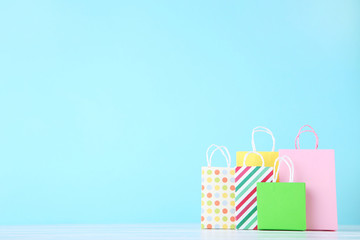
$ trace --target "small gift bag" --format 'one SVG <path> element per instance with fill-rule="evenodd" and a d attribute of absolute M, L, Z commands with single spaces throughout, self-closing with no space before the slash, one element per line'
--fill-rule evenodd
<path fill-rule="evenodd" d="M 306 202 L 305 183 L 301 182 L 293 182 L 294 176 L 294 169 L 293 164 L 290 158 L 286 156 L 284 156 L 277 159 L 274 164 L 279 160 L 279 165 L 278 170 L 275 175 L 277 177 L 279 173 L 280 165 L 284 161 L 289 169 L 290 173 L 289 182 L 258 183 L 257 182 L 258 229 L 261 230 L 306 230 Z"/>
<path fill-rule="evenodd" d="M 256 187 L 258 182 L 273 182 L 273 167 L 265 167 L 264 159 L 260 153 L 256 152 L 249 152 L 245 154 L 243 161 L 242 167 L 236 167 L 235 174 L 235 184 L 236 188 L 235 192 L 236 218 L 236 229 L 242 229 L 257 230 L 257 192 Z M 251 154 L 255 154 L 259 156 L 262 162 L 262 166 L 246 166 L 246 158 Z"/>
<path fill-rule="evenodd" d="M 208 166 L 206 167 L 202 167 L 202 185 L 201 208 L 201 228 L 213 229 L 211 228 L 220 229 L 235 229 L 235 190 L 234 169 L 230 168 L 231 164 L 231 157 L 227 148 L 223 146 L 218 146 L 214 144 L 207 149 L 206 155 Z M 217 150 L 221 151 L 225 158 L 227 163 L 227 167 L 212 167 L 211 163 L 213 155 Z M 216 147 L 209 157 L 208 153 L 211 147 Z"/>
<path fill-rule="evenodd" d="M 287 155 L 292 159 L 296 170 L 296 174 L 294 180 L 296 182 L 306 182 L 306 202 L 307 210 L 306 214 L 307 218 L 307 230 L 337 230 L 338 226 L 337 219 L 336 183 L 335 164 L 335 156 L 334 149 L 318 149 L 319 140 L 318 136 L 312 127 L 308 125 L 304 125 L 299 131 L 295 139 L 295 149 L 283 149 L 279 150 L 280 156 Z M 300 149 L 299 139 L 301 134 L 302 134 L 307 132 L 313 133 L 316 139 L 315 149 Z M 280 179 L 288 177 L 288 172 L 286 171 L 280 170 Z"/>
<path fill-rule="evenodd" d="M 275 139 L 273 134 L 271 130 L 265 127 L 260 126 L 253 128 L 252 134 L 252 138 L 251 142 L 252 146 L 252 151 L 255 152 L 259 152 L 262 156 L 264 160 L 266 168 L 267 167 L 273 167 L 275 159 L 279 156 L 279 152 L 275 152 Z M 255 143 L 255 133 L 257 133 L 258 132 L 263 132 L 268 134 L 271 136 L 273 144 L 272 149 L 272 151 L 257 151 Z M 252 166 L 262 166 L 262 161 L 260 157 L 257 155 L 253 154 L 248 157 L 248 158 L 247 162 Z M 243 161 L 244 157 L 247 152 L 248 151 L 240 151 L 236 152 L 236 166 L 242 166 Z"/>

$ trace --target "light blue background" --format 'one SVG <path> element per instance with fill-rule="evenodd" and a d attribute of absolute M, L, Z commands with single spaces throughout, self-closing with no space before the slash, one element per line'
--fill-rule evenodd
<path fill-rule="evenodd" d="M 229 146 L 234 162 L 236 150 L 250 150 L 251 129 L 259 125 L 267 126 L 273 131 L 277 142 L 276 148 L 293 148 L 295 135 L 303 124 L 312 124 L 320 137 L 320 149 L 335 148 L 339 224 L 360 224 L 359 150 L 360 58 L 360 1 L 303 1 L 65 1 L 2 1 L 0 8 L 0 111 L 0 224 L 114 223 L 171 222 L 200 222 L 200 167 L 206 165 L 205 154 L 206 148 L 213 143 Z M 266 151 L 272 147 L 269 136 L 258 134 L 257 149 Z M 301 138 L 302 147 L 313 148 L 314 138 L 310 133 Z M 224 165 L 221 155 L 215 155 L 217 164 Z"/>

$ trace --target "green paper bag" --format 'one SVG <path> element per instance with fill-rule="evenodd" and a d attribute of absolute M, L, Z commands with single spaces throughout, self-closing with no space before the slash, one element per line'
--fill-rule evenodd
<path fill-rule="evenodd" d="M 285 156 L 277 159 L 274 164 L 275 166 L 279 159 L 285 162 L 288 166 L 290 170 L 290 182 L 275 182 L 271 183 L 265 182 L 261 182 L 257 183 L 257 200 L 258 222 L 258 230 L 306 230 L 306 202 L 305 183 L 293 183 L 293 165 L 290 158 Z M 277 170 L 275 178 L 279 175 Z M 278 169 L 280 169 L 280 160 Z"/>

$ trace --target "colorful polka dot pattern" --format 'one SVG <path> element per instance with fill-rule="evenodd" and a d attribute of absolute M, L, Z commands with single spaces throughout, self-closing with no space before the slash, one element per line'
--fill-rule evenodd
<path fill-rule="evenodd" d="M 202 182 L 201 205 L 201 227 L 210 229 L 214 228 L 221 229 L 235 229 L 236 225 L 235 212 L 235 170 L 231 168 L 219 167 L 202 167 Z"/>

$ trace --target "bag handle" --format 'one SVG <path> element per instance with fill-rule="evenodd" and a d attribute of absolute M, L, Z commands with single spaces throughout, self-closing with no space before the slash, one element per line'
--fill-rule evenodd
<path fill-rule="evenodd" d="M 274 165 L 274 170 L 278 161 L 279 163 L 279 164 L 276 172 L 274 176 L 274 179 L 277 179 L 279 174 L 280 166 L 281 162 L 285 162 L 289 169 L 289 182 L 293 182 L 294 180 L 294 166 L 292 161 L 290 157 L 286 155 L 279 157 L 275 160 Z"/>
<path fill-rule="evenodd" d="M 275 150 L 275 139 L 273 134 L 272 131 L 267 128 L 262 126 L 257 126 L 259 127 L 255 127 L 252 132 L 252 146 L 253 152 L 256 152 L 256 149 L 254 137 L 255 132 L 264 132 L 268 134 L 272 137 L 273 144 L 272 151 L 273 153 Z"/>
<path fill-rule="evenodd" d="M 243 167 L 244 165 L 246 168 L 247 164 L 246 166 L 246 160 L 249 154 L 253 153 L 258 155 L 258 157 L 259 155 L 262 161 L 262 167 L 266 166 L 265 165 L 264 159 L 263 156 L 259 153 L 255 151 L 249 151 L 251 152 L 247 152 L 244 157 L 243 163 Z"/>
<path fill-rule="evenodd" d="M 319 149 L 318 148 L 319 139 L 318 136 L 314 130 L 310 125 L 305 125 L 301 127 L 298 133 L 298 134 L 295 139 L 295 149 L 300 149 L 299 140 L 300 135 L 305 132 L 310 132 L 314 133 L 314 134 L 316 138 L 316 140 L 315 149 Z M 304 128 L 307 127 L 311 129 L 309 130 L 303 130 L 303 128 Z"/>
<path fill-rule="evenodd" d="M 217 150 L 220 150 L 222 154 L 225 158 L 227 163 L 227 166 L 230 167 L 231 165 L 231 156 L 228 150 L 225 146 L 219 146 L 215 144 L 213 144 L 209 146 L 206 152 L 206 157 L 208 165 L 208 167 L 211 167 L 211 164 L 212 158 L 214 154 Z M 212 147 L 216 147 L 211 153 L 211 154 L 209 159 L 209 151 Z M 224 150 L 226 151 L 227 155 L 225 154 Z"/>

